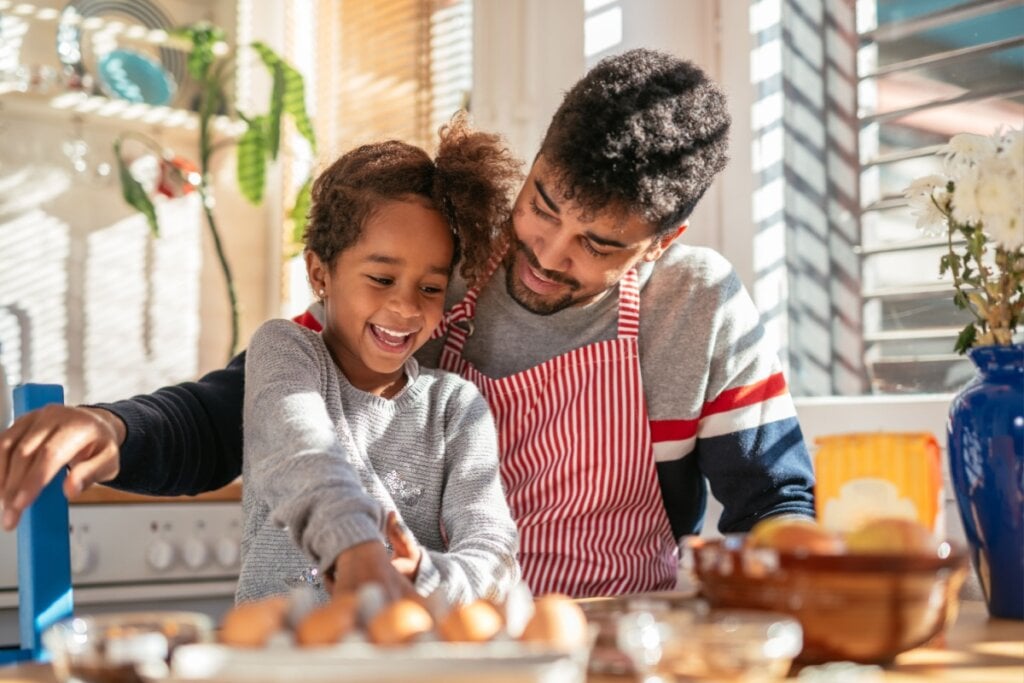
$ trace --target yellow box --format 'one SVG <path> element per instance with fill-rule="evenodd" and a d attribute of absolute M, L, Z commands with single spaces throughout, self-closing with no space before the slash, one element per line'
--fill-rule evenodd
<path fill-rule="evenodd" d="M 942 474 L 939 445 L 931 433 L 894 433 L 878 432 L 841 434 L 819 437 L 815 442 L 818 448 L 814 456 L 816 510 L 819 521 L 826 527 L 839 532 L 848 532 L 872 518 L 880 516 L 906 517 L 916 519 L 937 534 L 941 534 L 942 502 Z"/>

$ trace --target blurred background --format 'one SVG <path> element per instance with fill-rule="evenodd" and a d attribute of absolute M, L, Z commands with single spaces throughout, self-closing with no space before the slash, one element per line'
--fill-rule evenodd
<path fill-rule="evenodd" d="M 728 91 L 733 115 L 732 161 L 693 217 L 686 239 L 718 249 L 736 265 L 777 343 L 795 395 L 813 397 L 953 392 L 973 373 L 950 349 L 963 323 L 937 270 L 943 243 L 918 233 L 899 192 L 911 179 L 940 169 L 934 151 L 957 131 L 983 133 L 1024 124 L 1024 3 L 1018 0 L 317 0 L 0 0 L 0 355 L 11 381 L 61 382 L 71 403 L 114 399 L 194 377 L 225 364 L 230 333 L 227 293 L 196 193 L 153 193 L 162 231 L 157 237 L 121 198 L 111 143 L 118 133 L 135 130 L 186 159 L 197 158 L 195 94 L 180 51 L 163 31 L 204 19 L 223 29 L 235 69 L 228 112 L 258 113 L 271 85 L 267 71 L 247 46 L 256 39 L 271 46 L 303 74 L 307 107 L 320 143 L 315 151 L 288 126 L 261 205 L 247 203 L 237 190 L 231 120 L 219 128 L 222 142 L 212 160 L 216 215 L 238 292 L 242 348 L 249 333 L 268 317 L 296 314 L 311 301 L 288 213 L 303 179 L 355 144 L 395 136 L 430 148 L 437 128 L 459 107 L 469 107 L 478 126 L 503 133 L 523 159 L 530 159 L 564 90 L 603 56 L 640 46 L 662 49 L 699 62 Z M 144 71 L 110 72 L 111 50 L 141 55 Z"/>

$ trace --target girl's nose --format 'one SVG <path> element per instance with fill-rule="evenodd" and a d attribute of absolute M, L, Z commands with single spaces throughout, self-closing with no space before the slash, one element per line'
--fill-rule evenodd
<path fill-rule="evenodd" d="M 395 288 L 393 295 L 389 301 L 389 307 L 396 313 L 404 318 L 415 318 L 421 316 L 420 300 L 416 288 L 400 288 Z"/>

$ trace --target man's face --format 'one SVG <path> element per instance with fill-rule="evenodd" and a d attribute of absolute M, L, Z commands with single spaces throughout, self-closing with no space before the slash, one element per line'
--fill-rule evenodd
<path fill-rule="evenodd" d="M 653 226 L 639 218 L 609 209 L 592 217 L 587 223 L 580 220 L 578 206 L 562 197 L 555 183 L 551 168 L 540 155 L 533 165 L 513 209 L 514 242 L 506 261 L 506 285 L 511 298 L 528 310 L 539 315 L 549 315 L 575 305 L 584 305 L 597 300 L 620 280 L 622 276 L 640 260 L 656 260 L 681 231 L 656 239 Z"/>

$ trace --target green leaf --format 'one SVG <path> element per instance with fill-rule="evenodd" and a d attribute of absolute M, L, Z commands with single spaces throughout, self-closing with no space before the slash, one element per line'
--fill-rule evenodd
<path fill-rule="evenodd" d="M 968 323 L 959 334 L 953 349 L 961 355 L 971 348 L 976 338 L 976 329 L 973 323 Z"/>
<path fill-rule="evenodd" d="M 304 234 L 311 206 L 311 190 L 313 182 L 313 177 L 309 176 L 305 181 L 297 193 L 294 205 L 289 213 L 289 217 L 292 222 L 292 227 L 291 242 L 295 244 L 302 244 Z"/>
<path fill-rule="evenodd" d="M 941 256 L 940 260 L 939 269 L 939 275 L 941 276 L 945 274 L 949 270 L 950 266 L 949 255 L 947 254 Z"/>
<path fill-rule="evenodd" d="M 197 22 L 171 31 L 171 35 L 189 40 L 192 46 L 187 58 L 187 68 L 190 75 L 199 82 L 204 82 L 207 78 L 210 67 L 216 60 L 214 45 L 225 40 L 225 35 L 222 29 L 208 22 Z"/>
<path fill-rule="evenodd" d="M 262 201 L 265 179 L 266 149 L 265 131 L 266 117 L 262 116 L 256 116 L 248 121 L 249 127 L 238 140 L 237 157 L 237 179 L 242 193 L 252 204 L 257 205 Z"/>
<path fill-rule="evenodd" d="M 963 309 L 967 307 L 968 303 L 968 299 L 964 293 L 960 291 L 955 291 L 953 298 L 953 302 L 955 306 L 959 309 Z"/>
<path fill-rule="evenodd" d="M 131 174 L 121 155 L 121 140 L 115 140 L 114 149 L 121 185 L 123 199 L 131 206 L 143 214 L 154 236 L 159 236 L 159 227 L 153 203 L 142 186 Z"/>
<path fill-rule="evenodd" d="M 267 136 L 268 152 L 272 159 L 277 159 L 280 142 L 281 117 L 283 108 L 283 95 L 285 86 L 283 69 L 280 63 L 272 66 L 273 76 L 273 83 L 267 125 Z"/>
<path fill-rule="evenodd" d="M 312 124 L 305 107 L 304 80 L 301 74 L 266 45 L 258 41 L 251 44 L 252 48 L 258 53 L 267 67 L 273 69 L 280 65 L 283 81 L 282 104 L 284 111 L 292 117 L 299 133 L 309 142 L 312 153 L 316 154 L 316 139 Z"/>

